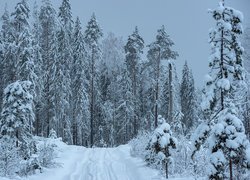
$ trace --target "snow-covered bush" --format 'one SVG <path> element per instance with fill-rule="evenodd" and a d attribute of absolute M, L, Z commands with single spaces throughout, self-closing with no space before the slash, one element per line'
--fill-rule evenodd
<path fill-rule="evenodd" d="M 0 176 L 10 177 L 16 175 L 16 172 L 18 172 L 20 168 L 18 165 L 21 159 L 18 153 L 19 151 L 19 149 L 15 147 L 15 142 L 10 140 L 10 139 L 1 138 L 0 141 Z"/>
<path fill-rule="evenodd" d="M 177 145 L 176 143 L 176 148 L 177 150 L 172 152 L 172 163 L 170 167 L 170 173 L 173 174 L 178 174 L 182 176 L 189 176 L 193 169 L 193 167 L 191 161 L 191 144 L 190 140 L 183 136 L 179 136 L 178 141 Z"/>
<path fill-rule="evenodd" d="M 38 144 L 38 157 L 39 163 L 41 166 L 42 167 L 46 167 L 46 168 L 55 166 L 56 165 L 55 161 L 54 161 L 57 155 L 56 150 L 57 145 L 54 142 L 54 140 L 59 140 L 57 139 L 45 139 L 47 140 L 40 141 Z"/>
<path fill-rule="evenodd" d="M 53 139 L 57 139 L 57 135 L 56 131 L 52 128 L 49 133 L 49 138 Z"/>
<path fill-rule="evenodd" d="M 171 161 L 171 155 L 172 155 L 171 151 L 172 149 L 176 149 L 177 140 L 172 136 L 172 133 L 170 129 L 170 125 L 164 121 L 166 120 L 160 116 L 159 117 L 159 122 L 158 120 L 159 127 L 155 129 L 155 130 L 151 137 L 147 147 L 146 148 L 149 152 L 146 156 L 146 162 L 150 165 L 156 166 L 156 167 L 166 171 L 166 177 L 168 177 L 168 168 L 169 164 Z"/>
<path fill-rule="evenodd" d="M 45 168 L 54 167 L 56 164 L 55 159 L 57 155 L 56 152 L 57 145 L 53 142 L 58 140 L 60 139 L 44 139 L 42 138 L 33 140 L 29 145 L 30 153 L 29 158 L 24 159 L 20 154 L 20 148 L 17 148 L 15 143 L 14 141 L 10 142 L 11 141 L 6 139 L 2 138 L 0 140 L 0 176 L 7 177 L 21 176 L 25 176 L 40 172 L 41 173 L 43 168 Z"/>
<path fill-rule="evenodd" d="M 22 159 L 19 163 L 20 168 L 17 174 L 20 176 L 25 176 L 34 174 L 38 171 L 39 172 L 41 172 L 42 168 L 40 165 L 40 163 L 38 159 L 38 155 L 36 154 L 32 154 L 29 159 L 26 160 Z"/>
<path fill-rule="evenodd" d="M 130 152 L 132 156 L 136 156 L 144 159 L 145 158 L 147 153 L 146 148 L 148 144 L 148 142 L 150 138 L 152 135 L 152 133 L 146 131 L 143 131 L 139 132 L 137 136 L 129 142 L 129 143 L 131 147 L 131 152 Z"/>

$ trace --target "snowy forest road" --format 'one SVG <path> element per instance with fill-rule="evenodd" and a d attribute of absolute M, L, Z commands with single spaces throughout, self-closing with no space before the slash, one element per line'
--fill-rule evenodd
<path fill-rule="evenodd" d="M 130 148 L 128 145 L 124 145 L 114 148 L 87 148 L 76 146 L 65 146 L 59 155 L 58 161 L 61 165 L 61 167 L 46 170 L 44 173 L 34 175 L 28 178 L 30 180 L 38 180 L 42 179 L 51 180 L 162 180 L 158 172 L 149 168 L 145 166 L 145 164 L 142 160 L 137 158 L 131 157 L 130 152 Z"/>

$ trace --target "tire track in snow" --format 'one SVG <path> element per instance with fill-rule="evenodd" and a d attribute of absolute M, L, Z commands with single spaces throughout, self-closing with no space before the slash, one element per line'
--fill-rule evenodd
<path fill-rule="evenodd" d="M 73 155 L 74 153 L 74 157 L 76 153 L 77 155 L 73 164 L 70 165 L 70 171 L 69 171 L 67 176 L 65 176 L 63 180 L 81 180 L 82 172 L 82 165 L 86 160 L 89 156 L 89 154 L 91 151 L 91 150 L 86 148 L 84 149 L 80 148 L 82 147 L 77 147 L 77 150 L 72 152 Z M 82 158 L 79 158 L 80 157 Z"/>
<path fill-rule="evenodd" d="M 74 146 L 68 146 L 62 151 L 60 159 L 65 161 L 60 161 L 64 164 L 62 168 L 54 169 L 47 177 L 45 173 L 43 176 L 47 180 L 103 180 L 157 180 L 157 177 L 152 170 L 148 169 L 143 165 L 142 161 L 138 161 L 137 159 L 131 157 L 129 153 L 129 146 L 125 146 L 114 148 L 86 148 Z"/>

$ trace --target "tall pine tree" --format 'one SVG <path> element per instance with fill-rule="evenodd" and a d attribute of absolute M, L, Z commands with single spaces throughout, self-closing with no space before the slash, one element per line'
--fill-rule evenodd
<path fill-rule="evenodd" d="M 43 0 L 39 13 L 39 24 L 41 31 L 39 34 L 39 45 L 41 49 L 42 65 L 42 70 L 44 73 L 42 77 L 43 81 L 42 97 L 43 105 L 39 117 L 37 117 L 36 122 L 40 128 L 39 129 L 37 133 L 42 135 L 48 137 L 51 129 L 59 130 L 56 116 L 55 101 L 56 89 L 55 86 L 55 76 L 56 66 L 55 61 L 57 57 L 57 46 L 56 35 L 57 27 L 56 20 L 57 22 L 56 16 L 56 12 L 51 3 L 50 0 Z M 54 101 L 51 101 L 52 98 Z"/>
<path fill-rule="evenodd" d="M 84 37 L 86 45 L 89 65 L 89 70 L 87 74 L 89 75 L 89 89 L 88 89 L 90 104 L 90 146 L 92 147 L 94 144 L 94 138 L 95 134 L 98 130 L 94 128 L 96 128 L 95 124 L 96 124 L 95 119 L 97 114 L 96 109 L 96 101 L 98 97 L 97 88 L 97 83 L 96 85 L 97 80 L 96 75 L 97 77 L 96 65 L 100 59 L 100 48 L 99 41 L 103 34 L 101 29 L 96 19 L 95 15 L 94 13 L 91 17 L 90 21 L 88 23 L 86 28 Z"/>
<path fill-rule="evenodd" d="M 162 26 L 157 32 L 156 39 L 157 40 L 149 45 L 148 57 L 153 70 L 154 82 L 154 92 L 155 96 L 154 101 L 155 101 L 154 105 L 155 120 L 155 128 L 157 127 L 158 117 L 159 96 L 159 81 L 160 76 L 161 60 L 167 60 L 174 59 L 178 56 L 177 52 L 171 50 L 170 47 L 174 45 L 174 44 L 167 33 L 164 26 Z M 173 65 L 169 64 L 169 68 L 171 68 L 169 71 L 171 78 L 172 76 L 172 66 Z M 170 96 L 172 96 L 172 91 L 173 91 L 170 87 Z M 172 97 L 169 97 L 170 101 L 171 101 Z M 172 81 L 168 83 L 172 84 Z M 172 115 L 172 112 L 168 113 Z M 173 102 L 168 102 L 172 104 Z M 170 122 L 172 121 L 169 118 Z M 172 105 L 169 106 L 172 107 Z"/>
<path fill-rule="evenodd" d="M 88 83 L 85 72 L 86 72 L 87 64 L 86 49 L 85 51 L 84 38 L 82 32 L 81 24 L 79 18 L 77 17 L 75 24 L 74 32 L 73 37 L 73 59 L 74 57 L 72 68 L 72 101 L 71 103 L 73 104 L 72 108 L 72 126 L 73 144 L 80 145 L 87 145 L 89 144 L 85 143 L 89 141 L 88 136 L 89 138 L 89 100 L 87 92 Z"/>
<path fill-rule="evenodd" d="M 138 97 L 139 77 L 140 68 L 139 65 L 141 60 L 141 56 L 143 52 L 144 45 L 144 41 L 142 37 L 139 34 L 138 29 L 136 26 L 135 29 L 133 33 L 129 36 L 126 44 L 125 47 L 126 60 L 125 60 L 128 72 L 129 72 L 129 76 L 131 80 L 132 84 L 133 101 L 134 106 L 133 108 L 134 114 L 133 125 L 134 133 L 133 131 L 134 136 L 137 134 L 139 127 L 138 128 L 139 122 L 139 115 L 138 108 L 139 108 L 137 100 L 139 99 Z"/>

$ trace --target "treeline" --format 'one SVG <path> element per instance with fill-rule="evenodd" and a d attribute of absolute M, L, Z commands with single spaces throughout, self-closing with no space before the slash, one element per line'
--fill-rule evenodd
<path fill-rule="evenodd" d="M 61 5 L 57 11 L 49 0 L 44 0 L 40 7 L 35 4 L 32 14 L 26 0 L 21 0 L 15 7 L 15 12 L 9 13 L 6 7 L 1 19 L 2 23 L 0 38 L 1 49 L 0 58 L 1 68 L 0 93 L 1 111 L 6 107 L 2 100 L 4 97 L 4 90 L 8 85 L 17 81 L 30 81 L 33 85 L 32 95 L 33 99 L 34 121 L 32 121 L 32 134 L 47 137 L 52 128 L 66 143 L 87 146 L 113 146 L 128 142 L 132 138 L 141 130 L 153 130 L 157 125 L 157 115 L 161 114 L 182 133 L 188 134 L 197 122 L 198 117 L 197 100 L 192 72 L 186 63 L 183 70 L 182 84 L 180 84 L 177 75 L 174 61 L 178 57 L 178 53 L 172 50 L 174 43 L 169 37 L 164 26 L 157 29 L 155 41 L 146 46 L 137 26 L 124 44 L 123 39 L 111 33 L 104 38 L 102 30 L 93 13 L 84 30 L 78 17 L 74 22 L 69 0 L 63 0 Z M 148 55 L 143 59 L 143 53 Z"/>

